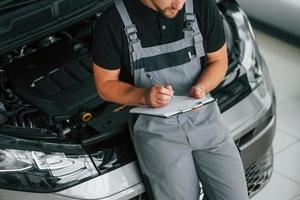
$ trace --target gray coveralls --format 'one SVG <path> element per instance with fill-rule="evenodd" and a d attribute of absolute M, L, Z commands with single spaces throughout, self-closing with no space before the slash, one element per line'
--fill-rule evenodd
<path fill-rule="evenodd" d="M 248 200 L 247 190 L 243 167 L 236 147 L 227 129 L 221 120 L 220 110 L 215 102 L 196 111 L 192 111 L 167 118 L 139 115 L 132 128 L 131 135 L 141 169 L 146 181 L 150 183 L 150 191 L 156 200 L 198 200 L 200 193 L 199 181 L 201 181 L 206 197 L 210 200 Z M 171 84 L 176 95 L 187 95 L 190 89 L 199 78 L 201 70 L 200 57 L 204 56 L 203 41 L 193 10 L 193 0 L 187 0 L 185 6 L 185 18 L 184 39 L 170 43 L 151 47 L 143 48 L 140 41 L 137 37 L 137 31 L 130 18 L 122 0 L 115 0 L 115 4 L 124 24 L 129 46 L 130 59 L 134 84 L 139 87 L 149 88 L 154 84 L 147 78 L 146 72 L 165 85 Z M 174 66 L 172 64 L 173 59 L 180 59 L 182 64 Z"/>

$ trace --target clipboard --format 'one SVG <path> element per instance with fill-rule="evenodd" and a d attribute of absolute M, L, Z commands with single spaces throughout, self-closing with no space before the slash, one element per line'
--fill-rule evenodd
<path fill-rule="evenodd" d="M 193 110 L 211 103 L 218 100 L 210 96 L 206 96 L 200 99 L 196 99 L 188 96 L 180 96 L 176 95 L 176 98 L 173 98 L 170 103 L 166 106 L 158 108 L 154 108 L 147 106 L 143 106 L 135 107 L 130 110 L 130 113 L 148 115 L 161 117 L 168 118 L 178 114 L 181 114 Z"/>

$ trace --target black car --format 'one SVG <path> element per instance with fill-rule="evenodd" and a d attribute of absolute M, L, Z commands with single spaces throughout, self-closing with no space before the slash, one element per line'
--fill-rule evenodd
<path fill-rule="evenodd" d="M 37 199 L 50 200 L 90 199 L 113 200 L 136 199 L 147 198 L 130 138 L 127 123 L 129 107 L 104 101 L 98 96 L 94 85 L 91 56 L 92 36 L 95 21 L 112 2 L 111 0 L 1 0 L 0 6 L 0 199 L 11 200 Z M 264 186 L 271 177 L 273 162 L 272 141 L 275 133 L 276 115 L 276 103 L 274 91 L 266 65 L 257 47 L 251 26 L 245 14 L 234 0 L 219 0 L 217 4 L 223 16 L 228 49 L 229 67 L 225 80 L 211 93 L 218 101 L 224 121 L 228 126 L 240 152 L 246 173 L 249 195 L 252 196 Z"/>

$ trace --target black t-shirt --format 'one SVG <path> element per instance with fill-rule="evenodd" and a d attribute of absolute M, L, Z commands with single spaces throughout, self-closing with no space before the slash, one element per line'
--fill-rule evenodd
<path fill-rule="evenodd" d="M 94 31 L 93 40 L 93 46 L 92 55 L 94 63 L 104 68 L 113 70 L 121 68 L 120 79 L 133 84 L 133 78 L 130 74 L 130 62 L 127 38 L 124 31 L 124 24 L 114 4 L 105 11 L 97 21 Z M 182 39 L 184 36 L 183 30 L 184 26 L 184 6 L 183 8 L 174 19 L 168 19 L 161 14 L 147 7 L 139 0 L 123 0 L 132 22 L 136 26 L 138 38 L 141 40 L 142 47 L 149 47 L 168 43 Z M 222 18 L 216 5 L 214 0 L 194 0 L 194 12 L 196 15 L 201 34 L 202 32 L 204 49 L 206 53 L 213 52 L 217 50 L 223 46 L 225 42 L 225 36 L 222 22 Z M 203 66 L 205 60 L 203 56 L 201 60 Z"/>

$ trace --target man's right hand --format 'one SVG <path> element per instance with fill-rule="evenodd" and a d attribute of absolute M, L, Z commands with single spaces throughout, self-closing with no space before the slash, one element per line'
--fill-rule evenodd
<path fill-rule="evenodd" d="M 163 87 L 158 85 L 153 85 L 150 89 L 146 90 L 145 88 L 140 88 L 119 80 L 120 69 L 114 70 L 109 70 L 98 65 L 94 64 L 93 71 L 94 69 L 94 74 L 95 82 L 98 94 L 104 100 L 114 102 L 120 104 L 130 105 L 135 106 L 147 105 L 153 107 L 162 107 L 170 103 L 173 94 L 173 90 L 171 86 L 167 86 Z"/>
<path fill-rule="evenodd" d="M 174 92 L 171 85 L 166 86 L 166 87 L 155 85 L 152 86 L 152 87 L 148 89 L 145 98 L 146 104 L 150 106 L 155 108 L 157 107 L 161 107 L 165 106 L 170 103 L 171 100 Z"/>

